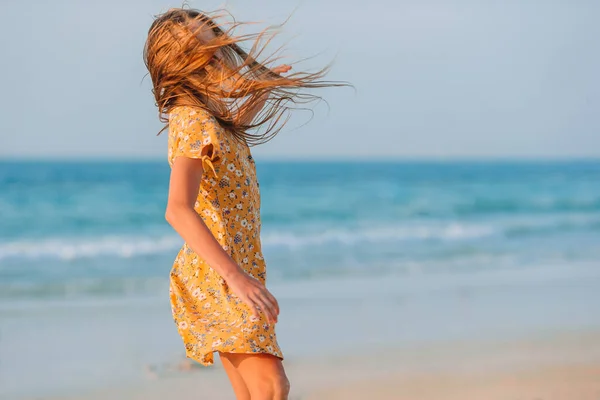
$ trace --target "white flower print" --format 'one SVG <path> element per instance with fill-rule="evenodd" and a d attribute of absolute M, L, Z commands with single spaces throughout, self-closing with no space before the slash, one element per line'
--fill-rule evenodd
<path fill-rule="evenodd" d="M 254 277 L 263 283 L 265 276 L 265 265 L 260 248 L 260 193 L 257 187 L 256 170 L 247 145 L 232 139 L 206 111 L 185 106 L 176 106 L 170 116 L 168 158 L 171 166 L 176 157 L 182 155 L 197 158 L 206 154 L 204 146 L 211 144 L 214 158 L 210 160 L 214 169 L 205 173 L 198 189 L 194 208 L 206 223 L 211 232 L 224 250 L 233 257 Z M 190 357 L 205 365 L 213 364 L 213 350 L 244 353 L 263 352 L 282 357 L 275 334 L 274 325 L 265 323 L 263 315 L 255 317 L 238 296 L 231 292 L 223 278 L 185 243 L 173 264 L 169 289 L 174 320 Z"/>

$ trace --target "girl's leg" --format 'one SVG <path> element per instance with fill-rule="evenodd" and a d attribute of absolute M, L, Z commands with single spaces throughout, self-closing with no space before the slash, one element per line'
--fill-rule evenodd
<path fill-rule="evenodd" d="M 227 353 L 220 353 L 221 359 L 226 360 L 232 365 L 243 380 L 246 386 L 252 400 L 288 400 L 290 385 L 284 370 L 281 360 L 274 356 L 267 354 L 249 354 Z M 246 398 L 243 397 L 237 400 Z"/>
<path fill-rule="evenodd" d="M 228 376 L 231 383 L 237 400 L 251 400 L 250 393 L 241 375 L 236 368 L 229 359 L 224 353 L 219 353 L 220 358 L 223 366 Z"/>

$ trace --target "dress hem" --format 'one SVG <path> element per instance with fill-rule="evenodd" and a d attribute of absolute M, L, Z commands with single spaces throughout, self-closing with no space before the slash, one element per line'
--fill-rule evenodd
<path fill-rule="evenodd" d="M 278 354 L 274 352 L 264 351 L 253 352 L 251 351 L 229 351 L 217 350 L 213 350 L 206 353 L 198 354 L 186 351 L 186 357 L 195 361 L 204 366 L 210 366 L 214 365 L 214 353 L 226 353 L 256 355 L 262 354 L 266 354 L 271 355 L 283 361 L 284 359 L 283 355 Z M 211 356 L 212 361 L 204 362 L 204 358 Z"/>

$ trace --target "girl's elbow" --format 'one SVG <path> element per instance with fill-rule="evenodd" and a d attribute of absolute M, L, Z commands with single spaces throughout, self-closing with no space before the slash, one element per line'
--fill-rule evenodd
<path fill-rule="evenodd" d="M 172 227 L 175 222 L 177 213 L 173 207 L 168 205 L 165 211 L 165 219 Z"/>
<path fill-rule="evenodd" d="M 173 227 L 181 221 L 189 217 L 189 212 L 194 212 L 194 208 L 191 206 L 180 204 L 174 203 L 176 204 L 168 204 L 165 211 L 165 220 Z"/>

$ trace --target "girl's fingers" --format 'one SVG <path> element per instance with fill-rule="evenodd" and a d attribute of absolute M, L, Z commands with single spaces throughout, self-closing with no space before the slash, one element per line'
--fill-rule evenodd
<path fill-rule="evenodd" d="M 261 294 L 263 298 L 263 301 L 267 302 L 269 305 L 276 319 L 280 312 L 278 303 L 275 297 L 269 292 L 267 288 L 263 286 Z"/>
<path fill-rule="evenodd" d="M 267 319 L 269 317 L 268 310 L 268 308 L 264 305 L 263 305 L 261 300 L 259 296 L 255 294 L 254 295 L 250 295 L 250 298 L 252 303 L 251 307 L 252 307 L 254 313 L 256 313 L 255 316 L 260 317 L 259 313 L 262 312 L 267 316 Z"/>
<path fill-rule="evenodd" d="M 253 302 L 249 303 L 251 310 L 253 316 L 257 318 L 260 318 L 260 312 L 259 308 L 257 304 Z"/>
<path fill-rule="evenodd" d="M 274 68 L 273 70 L 275 73 L 279 73 L 288 72 L 292 67 L 288 65 L 285 64 Z"/>
<path fill-rule="evenodd" d="M 256 318 L 260 318 L 258 307 L 257 303 L 252 299 L 249 297 L 248 296 L 244 302 L 248 305 L 251 310 L 252 315 L 256 317 Z"/>
<path fill-rule="evenodd" d="M 261 292 L 253 297 L 252 298 L 255 304 L 259 306 L 261 311 L 264 313 L 270 323 L 274 321 L 276 317 L 272 306 L 266 299 Z"/>
<path fill-rule="evenodd" d="M 266 295 L 273 307 L 276 314 L 278 316 L 280 311 L 278 303 L 275 297 L 267 290 L 266 292 L 265 290 L 265 295 Z"/>
<path fill-rule="evenodd" d="M 273 308 L 271 304 L 263 298 L 261 297 L 259 300 L 259 305 L 261 309 L 265 314 L 265 315 L 270 323 L 272 323 L 276 321 L 276 315 Z"/>
<path fill-rule="evenodd" d="M 275 305 L 268 297 L 264 292 L 262 297 L 260 298 L 262 306 L 265 307 L 268 312 L 270 316 L 270 318 L 269 318 L 271 322 L 276 322 L 278 313 Z"/>

